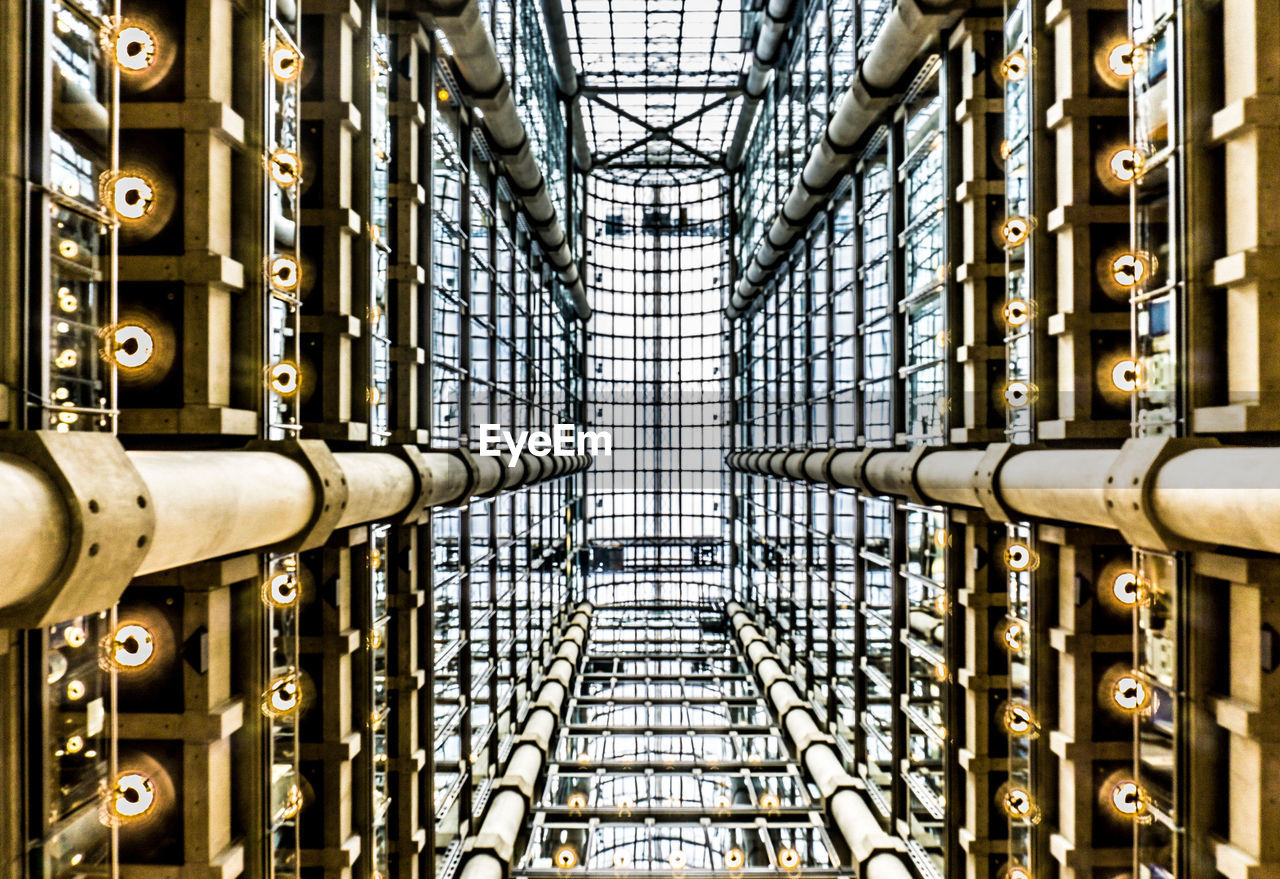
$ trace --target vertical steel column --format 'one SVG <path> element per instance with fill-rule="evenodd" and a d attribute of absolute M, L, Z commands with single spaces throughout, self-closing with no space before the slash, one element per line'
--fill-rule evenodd
<path fill-rule="evenodd" d="M 460 301 L 459 352 L 459 445 L 469 449 L 472 423 L 471 399 L 472 389 L 471 337 L 472 325 L 472 215 L 471 194 L 474 154 L 472 125 L 465 108 L 460 115 L 459 150 L 462 167 L 459 197 L 460 255 L 459 297 Z M 469 504 L 459 508 L 459 599 L 462 643 L 458 655 L 459 698 L 461 711 L 459 769 L 465 780 L 461 790 L 459 812 L 459 834 L 465 837 L 470 831 L 473 809 L 475 780 L 472 769 L 472 649 L 470 635 L 472 623 L 471 513 Z"/>

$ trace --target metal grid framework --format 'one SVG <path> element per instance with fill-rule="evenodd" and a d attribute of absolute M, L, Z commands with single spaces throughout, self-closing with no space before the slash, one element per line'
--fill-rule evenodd
<path fill-rule="evenodd" d="M 680 173 L 683 168 L 721 167 L 742 102 L 733 100 L 738 93 L 742 59 L 742 27 L 745 19 L 738 0 L 572 0 L 565 4 L 568 35 L 586 99 L 583 116 L 589 144 L 598 167 L 620 171 L 629 167 L 642 177 L 646 169 L 658 167 Z"/>

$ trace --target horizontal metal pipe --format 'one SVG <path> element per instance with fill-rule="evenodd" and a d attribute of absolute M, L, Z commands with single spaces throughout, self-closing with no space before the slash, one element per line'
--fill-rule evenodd
<path fill-rule="evenodd" d="M 803 235 L 812 215 L 830 196 L 835 181 L 845 169 L 858 142 L 888 104 L 887 96 L 917 60 L 920 51 L 937 37 L 941 30 L 963 10 L 942 0 L 896 0 L 851 83 L 836 105 L 836 110 L 792 186 L 777 217 L 756 246 L 742 278 L 731 297 L 726 313 L 730 319 L 737 319 L 763 291 L 773 273 Z"/>
<path fill-rule="evenodd" d="M 730 601 L 727 612 L 736 635 L 746 651 L 776 713 L 783 721 L 784 728 L 800 755 L 805 769 L 826 800 L 831 817 L 860 867 L 860 875 L 882 879 L 907 879 L 912 875 L 903 856 L 898 853 L 899 841 L 885 832 L 862 796 L 855 788 L 857 782 L 845 770 L 838 754 L 828 741 L 811 706 L 773 655 L 760 631 L 742 605 Z"/>
<path fill-rule="evenodd" d="M 735 171 L 741 164 L 747 140 L 763 97 L 769 73 L 776 65 L 792 8 L 792 0 L 771 0 L 764 9 L 758 35 L 751 56 L 751 66 L 747 74 L 743 98 L 743 104 L 726 159 L 727 168 Z"/>
<path fill-rule="evenodd" d="M 312 523 L 320 497 L 306 467 L 284 454 L 263 450 L 232 451 L 132 451 L 125 454 L 149 494 L 155 522 L 142 562 L 126 574 L 140 576 L 215 558 L 283 544 L 303 533 Z M 54 584 L 70 551 L 72 518 L 54 477 L 26 459 L 12 454 L 0 454 L 0 579 L 0 609 L 23 604 Z M 343 528 L 400 516 L 417 500 L 418 477 L 404 458 L 385 452 L 351 452 L 332 455 L 346 482 L 346 505 L 334 528 Z M 423 453 L 426 507 L 457 502 L 469 495 L 468 466 L 459 450 Z M 513 468 L 522 478 L 509 486 L 499 458 L 470 458 L 482 462 L 483 477 L 469 487 L 473 496 L 485 485 L 494 490 L 523 487 L 552 478 L 553 468 Z M 583 471 L 591 462 L 589 455 L 563 459 L 562 475 Z M 122 592 L 128 580 L 117 584 Z"/>
<path fill-rule="evenodd" d="M 529 809 L 528 800 L 547 761 L 551 739 L 568 696 L 569 682 L 561 672 L 554 678 L 548 673 L 532 703 L 540 708 L 529 712 L 521 737 L 527 739 L 512 752 L 501 780 L 518 784 L 520 788 L 503 787 L 491 800 L 485 812 L 474 841 L 494 848 L 474 848 L 470 850 L 459 872 L 459 879 L 494 879 L 493 870 L 496 863 L 500 875 L 506 875 L 507 867 L 499 856 L 499 848 L 511 852 Z M 564 656 L 566 644 L 571 647 L 570 654 L 575 657 L 571 671 L 576 672 L 577 660 L 586 637 L 592 606 L 584 601 L 577 609 L 563 634 L 555 655 Z M 531 744 L 528 739 L 538 741 L 537 745 Z"/>
<path fill-rule="evenodd" d="M 1214 447 L 1184 449 L 1152 460 L 1148 471 L 1139 476 L 1149 488 L 1146 514 L 1156 528 L 1189 545 L 1213 545 L 1280 553 L 1280 447 Z M 1131 524 L 1132 510 L 1120 509 L 1107 492 L 1124 486 L 1114 482 L 1128 445 L 1111 449 L 1031 449 L 1014 453 L 1003 459 L 990 487 L 998 503 L 1017 516 L 1122 530 Z M 877 495 L 911 497 L 915 494 L 932 503 L 982 508 L 981 492 L 988 487 L 981 466 L 992 450 L 938 450 L 913 460 L 913 451 L 847 449 L 832 453 L 825 472 L 805 464 L 802 478 Z M 745 451 L 726 459 L 731 470 L 777 477 L 767 465 L 778 453 L 764 456 Z"/>
<path fill-rule="evenodd" d="M 503 69 L 477 0 L 466 0 L 462 3 L 426 2 L 426 7 L 448 39 L 459 75 L 471 95 L 473 105 L 484 112 L 483 125 L 489 136 L 489 143 L 511 180 L 513 193 L 529 217 L 530 228 L 569 294 L 576 315 L 584 322 L 592 316 L 584 285 L 567 236 L 548 194 L 545 176 L 534 158 L 527 133 L 518 113 Z"/>

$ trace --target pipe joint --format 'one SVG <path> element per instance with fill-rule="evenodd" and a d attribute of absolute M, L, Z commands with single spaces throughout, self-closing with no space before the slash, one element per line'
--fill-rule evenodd
<path fill-rule="evenodd" d="M 66 548 L 53 579 L 35 594 L 12 596 L 21 603 L 6 609 L 0 619 L 0 627 L 36 628 L 108 608 L 117 601 L 147 554 L 155 531 L 155 512 L 148 487 L 114 435 L 88 432 L 60 433 L 53 431 L 7 431 L 0 434 L 0 452 L 21 458 L 32 479 L 52 484 L 65 509 L 45 515 L 50 530 L 65 533 Z M 27 515 L 40 515 L 34 508 Z"/>
<path fill-rule="evenodd" d="M 439 450 L 456 458 L 464 465 L 466 475 L 463 490 L 457 498 L 440 505 L 447 508 L 456 508 L 463 507 L 469 504 L 473 493 L 480 479 L 480 464 L 469 448 L 465 447 L 455 449 Z"/>
<path fill-rule="evenodd" d="M 285 553 L 303 551 L 323 546 L 337 526 L 347 505 L 349 495 L 346 475 L 324 441 L 313 439 L 288 439 L 284 440 L 256 440 L 247 445 L 246 450 L 275 452 L 289 459 L 304 469 L 312 485 L 316 500 L 308 525 L 293 537 L 263 551 Z"/>
<path fill-rule="evenodd" d="M 987 517 L 994 522 L 1010 522 L 1020 518 L 1016 512 L 1006 504 L 998 488 L 999 473 L 1010 458 L 1022 451 L 1043 448 L 1043 444 L 1025 445 L 1018 446 L 1008 443 L 996 443 L 988 445 L 973 474 L 975 492 Z"/>
<path fill-rule="evenodd" d="M 424 521 L 429 513 L 432 505 L 430 499 L 432 492 L 432 473 L 422 453 L 415 444 L 396 444 L 387 447 L 387 451 L 404 461 L 409 467 L 413 475 L 415 483 L 414 498 L 409 507 L 392 521 L 399 525 L 408 525 Z"/>
<path fill-rule="evenodd" d="M 1188 451 L 1219 446 L 1219 442 L 1211 438 L 1150 437 L 1129 439 L 1124 444 L 1107 474 L 1103 495 L 1108 513 L 1125 540 L 1133 546 L 1169 552 L 1206 550 L 1216 545 L 1180 537 L 1165 527 L 1152 509 L 1152 491 L 1160 469 L 1168 461 Z"/>

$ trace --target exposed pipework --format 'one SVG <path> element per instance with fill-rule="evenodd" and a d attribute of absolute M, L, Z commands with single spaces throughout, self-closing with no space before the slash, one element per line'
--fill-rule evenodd
<path fill-rule="evenodd" d="M 802 696 L 763 634 L 743 607 L 736 602 L 729 602 L 727 610 L 735 633 L 797 753 L 801 762 L 825 799 L 829 816 L 848 846 L 858 867 L 858 875 L 864 879 L 909 879 L 914 875 L 908 865 L 899 840 L 883 830 L 860 790 L 860 783 L 846 772 L 829 735 L 822 730 L 810 704 Z"/>
<path fill-rule="evenodd" d="M 734 471 L 855 489 L 866 494 L 909 498 L 915 502 L 981 508 L 994 520 L 1041 519 L 1117 529 L 1130 544 L 1155 550 L 1198 549 L 1220 546 L 1280 553 L 1280 447 L 1222 447 L 1210 439 L 1131 438 L 1119 449 L 1048 450 L 996 444 L 977 450 L 949 450 L 919 446 L 910 451 L 866 449 L 790 449 L 736 452 L 725 459 Z"/>
<path fill-rule="evenodd" d="M 322 441 L 307 440 L 236 451 L 125 451 L 113 434 L 30 432 L 0 432 L 0 540 L 0 608 L 4 626 L 31 627 L 101 610 L 114 603 L 133 577 L 249 551 L 271 548 L 301 549 L 321 545 L 334 530 L 381 520 L 417 521 L 432 507 L 460 504 L 586 470 L 591 456 L 539 458 L 525 452 L 508 468 L 509 457 L 480 457 L 462 450 L 424 451 L 406 445 L 387 452 L 331 453 Z"/>
<path fill-rule="evenodd" d="M 781 265 L 830 195 L 838 179 L 850 161 L 852 152 L 866 131 L 889 104 L 889 96 L 925 46 L 937 37 L 940 31 L 961 14 L 962 9 L 946 0 L 898 0 L 890 11 L 848 89 L 841 98 L 833 116 L 794 183 L 780 212 L 757 247 L 726 309 L 730 319 L 737 319 L 760 294 L 776 269 Z"/>
<path fill-rule="evenodd" d="M 575 312 L 582 321 L 590 319 L 592 310 L 587 301 L 584 284 L 568 238 L 549 197 L 545 178 L 532 153 L 526 131 L 517 113 L 508 81 L 499 61 L 492 39 L 484 23 L 478 0 L 456 2 L 430 2 L 425 6 L 449 41 L 458 72 L 469 93 L 472 104 L 484 113 L 483 123 L 491 150 L 505 167 L 512 193 L 522 204 L 534 234 L 571 297 Z"/>
<path fill-rule="evenodd" d="M 554 72 L 557 86 L 566 99 L 572 121 L 574 155 L 577 166 L 584 171 L 590 171 L 593 163 L 592 155 L 586 138 L 582 114 L 579 76 L 574 66 L 564 21 L 565 15 L 561 0 L 540 0 L 548 38 L 551 46 Z"/>
<path fill-rule="evenodd" d="M 746 76 L 744 92 L 744 101 L 726 159 L 729 170 L 736 170 L 741 163 L 743 152 L 759 106 L 764 96 L 769 74 L 778 62 L 782 44 L 792 11 L 792 0 L 769 0 L 765 7 L 752 57 L 752 65 Z"/>
<path fill-rule="evenodd" d="M 501 777 L 493 785 L 494 792 L 476 834 L 464 844 L 464 860 L 459 871 L 459 879 L 498 879 L 510 875 L 516 842 L 534 798 L 541 773 L 548 762 L 552 738 L 558 725 L 585 647 L 592 609 L 591 603 L 583 602 L 575 612 L 552 662 L 549 666 Z"/>

